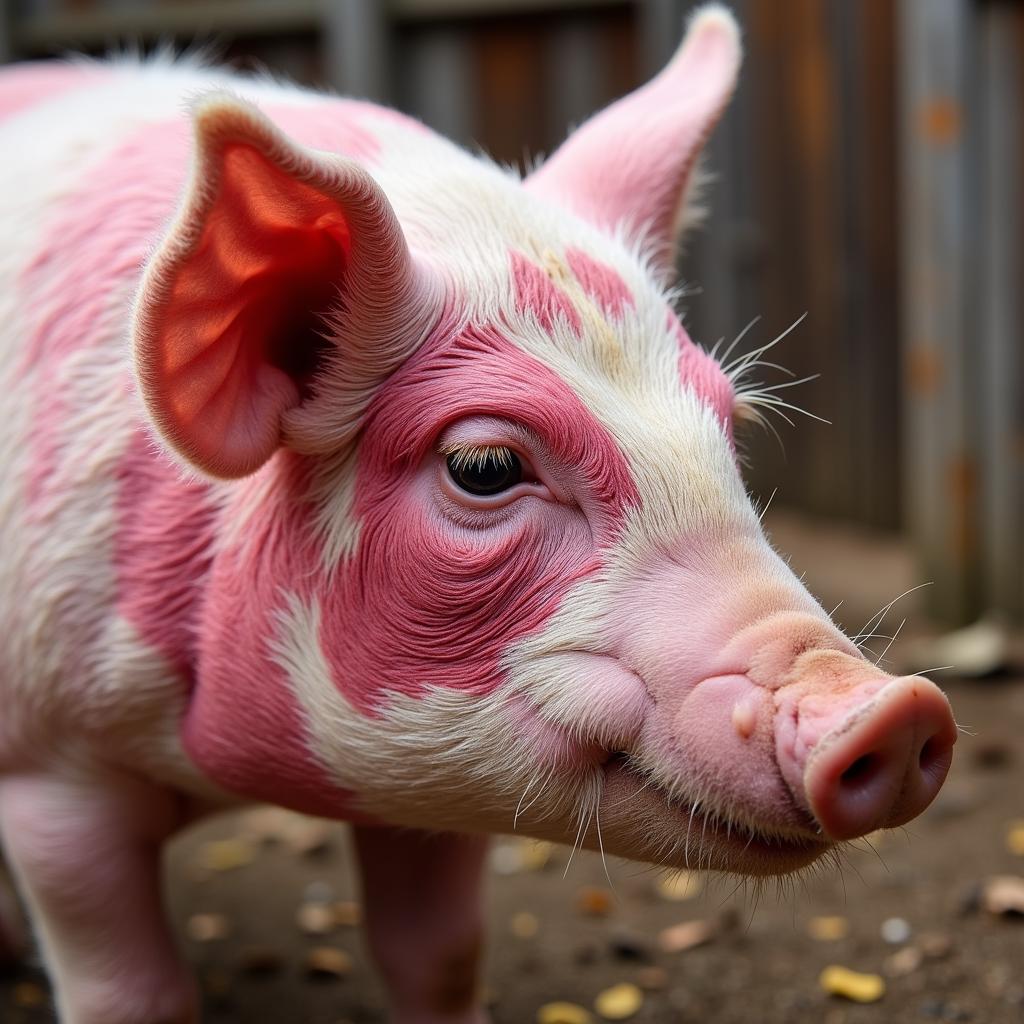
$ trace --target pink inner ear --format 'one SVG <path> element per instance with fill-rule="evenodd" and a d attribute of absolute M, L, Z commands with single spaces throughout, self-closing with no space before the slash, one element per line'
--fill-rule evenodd
<path fill-rule="evenodd" d="M 203 468 L 216 475 L 239 476 L 257 469 L 280 444 L 281 416 L 299 402 L 325 343 L 318 333 L 321 318 L 336 302 L 350 251 L 349 230 L 337 202 L 273 165 L 251 145 L 239 142 L 226 145 L 221 154 L 220 179 L 196 241 L 185 253 L 171 251 L 156 272 L 167 287 L 161 301 L 145 310 L 144 327 L 151 332 L 139 363 L 156 417 L 172 442 Z"/>

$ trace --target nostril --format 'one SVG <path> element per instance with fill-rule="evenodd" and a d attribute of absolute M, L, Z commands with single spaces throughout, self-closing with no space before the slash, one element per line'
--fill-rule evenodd
<path fill-rule="evenodd" d="M 855 787 L 860 788 L 870 781 L 877 774 L 881 764 L 881 759 L 877 753 L 868 753 L 859 757 L 846 769 L 841 773 L 839 781 L 841 786 L 846 788 Z"/>
<path fill-rule="evenodd" d="M 944 776 L 948 768 L 949 754 L 950 750 L 949 745 L 941 741 L 935 736 L 931 736 L 921 747 L 918 756 L 918 764 L 922 773 L 930 777 Z"/>

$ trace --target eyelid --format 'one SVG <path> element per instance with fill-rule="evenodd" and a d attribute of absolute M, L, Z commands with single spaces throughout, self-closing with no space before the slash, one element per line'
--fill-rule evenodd
<path fill-rule="evenodd" d="M 528 478 L 537 481 L 541 480 L 532 460 L 522 447 L 513 443 L 501 444 L 480 443 L 467 440 L 463 442 L 456 441 L 439 444 L 438 452 L 444 460 L 454 455 L 462 458 L 463 464 L 473 464 L 482 465 L 488 456 L 500 453 L 510 453 L 520 461 L 524 481 Z M 504 465 L 504 461 L 499 457 L 499 461 Z"/>
<path fill-rule="evenodd" d="M 471 442 L 464 443 L 447 443 L 439 446 L 439 453 L 447 459 L 454 457 L 458 467 L 469 465 L 481 466 L 490 459 L 505 467 L 511 460 L 507 458 L 508 454 L 518 457 L 521 463 L 528 461 L 512 448 L 506 445 L 479 444 Z"/>
<path fill-rule="evenodd" d="M 490 449 L 504 448 L 514 453 L 520 460 L 525 478 L 529 478 L 553 500 L 563 504 L 573 504 L 572 496 L 562 484 L 542 442 L 535 438 L 531 431 L 512 420 L 488 416 L 476 416 L 449 425 L 438 441 L 436 450 L 443 460 L 452 452 L 467 448 Z M 534 448 L 538 449 L 536 455 L 531 454 Z"/>

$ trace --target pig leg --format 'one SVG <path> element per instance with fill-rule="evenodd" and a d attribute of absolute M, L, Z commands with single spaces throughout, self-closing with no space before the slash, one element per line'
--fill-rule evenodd
<path fill-rule="evenodd" d="M 46 777 L 14 777 L 0 780 L 0 831 L 15 878 L 25 898 L 54 986 L 60 1024 L 193 1024 L 198 1019 L 192 981 L 180 963 L 163 912 L 161 897 L 160 850 L 163 840 L 178 826 L 179 812 L 176 795 L 131 778 L 113 777 L 100 782 Z"/>
<path fill-rule="evenodd" d="M 354 841 L 361 871 L 366 933 L 370 950 L 383 977 L 392 1004 L 392 1024 L 486 1024 L 487 1014 L 480 1008 L 477 981 L 482 944 L 481 887 L 488 842 L 487 837 L 425 832 L 399 828 L 355 826 Z"/>
<path fill-rule="evenodd" d="M 4 864 L 0 859 L 0 966 L 18 959 L 27 951 L 28 942 L 20 907 Z"/>

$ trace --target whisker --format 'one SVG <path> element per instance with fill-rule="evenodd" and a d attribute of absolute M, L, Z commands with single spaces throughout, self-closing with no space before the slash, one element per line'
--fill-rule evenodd
<path fill-rule="evenodd" d="M 763 519 L 775 496 L 778 491 L 778 486 L 773 491 L 766 503 L 758 515 L 759 522 L 763 522 Z"/>
<path fill-rule="evenodd" d="M 790 377 L 795 377 L 794 371 L 780 364 L 771 361 L 758 359 L 746 365 L 740 373 L 737 373 L 734 379 L 734 383 L 738 382 L 741 378 L 754 371 L 764 368 L 776 370 L 785 374 Z"/>
<path fill-rule="evenodd" d="M 728 359 L 736 347 L 749 332 L 761 319 L 760 313 L 752 319 L 739 333 L 731 343 L 723 354 L 721 363 Z M 723 370 L 728 376 L 728 371 L 723 368 Z"/>
<path fill-rule="evenodd" d="M 794 387 L 820 379 L 821 375 L 819 372 L 802 378 L 758 387 L 753 393 L 760 394 L 771 394 L 777 391 Z"/>
<path fill-rule="evenodd" d="M 768 343 L 741 356 L 722 369 L 731 380 L 735 372 L 741 372 L 744 365 L 781 342 L 786 337 L 808 316 L 806 311 L 785 330 Z M 760 318 L 758 317 L 748 325 L 737 339 L 737 343 Z"/>
<path fill-rule="evenodd" d="M 858 633 L 851 638 L 855 643 L 858 638 L 867 634 L 880 626 L 885 616 L 892 607 L 899 601 L 910 594 L 933 584 L 929 581 L 910 588 L 899 595 L 870 617 Z"/>
<path fill-rule="evenodd" d="M 827 425 L 831 425 L 831 421 L 792 403 L 784 401 L 776 395 L 754 391 L 738 392 L 736 396 L 736 403 L 742 405 L 747 408 L 760 406 L 781 416 L 792 426 L 793 422 L 780 411 L 786 409 Z"/>
<path fill-rule="evenodd" d="M 563 881 L 567 876 L 568 872 L 576 852 L 581 847 L 581 843 L 585 833 L 585 829 L 589 829 L 590 815 L 586 813 L 585 808 L 581 806 L 580 811 L 580 822 L 575 840 L 563 874 Z"/>
<path fill-rule="evenodd" d="M 876 659 L 875 664 L 876 666 L 880 665 L 886 654 L 899 635 L 907 620 L 903 619 L 900 624 L 900 626 L 896 629 L 881 653 Z"/>
<path fill-rule="evenodd" d="M 529 781 L 520 799 L 515 812 L 513 822 L 513 831 L 516 831 L 518 819 L 522 809 L 523 802 L 532 787 L 536 781 L 537 777 L 535 774 Z"/>
<path fill-rule="evenodd" d="M 599 811 L 599 797 L 594 810 L 598 843 L 604 872 L 608 885 L 614 895 L 615 893 L 615 888 L 611 878 L 605 853 L 601 831 Z"/>

